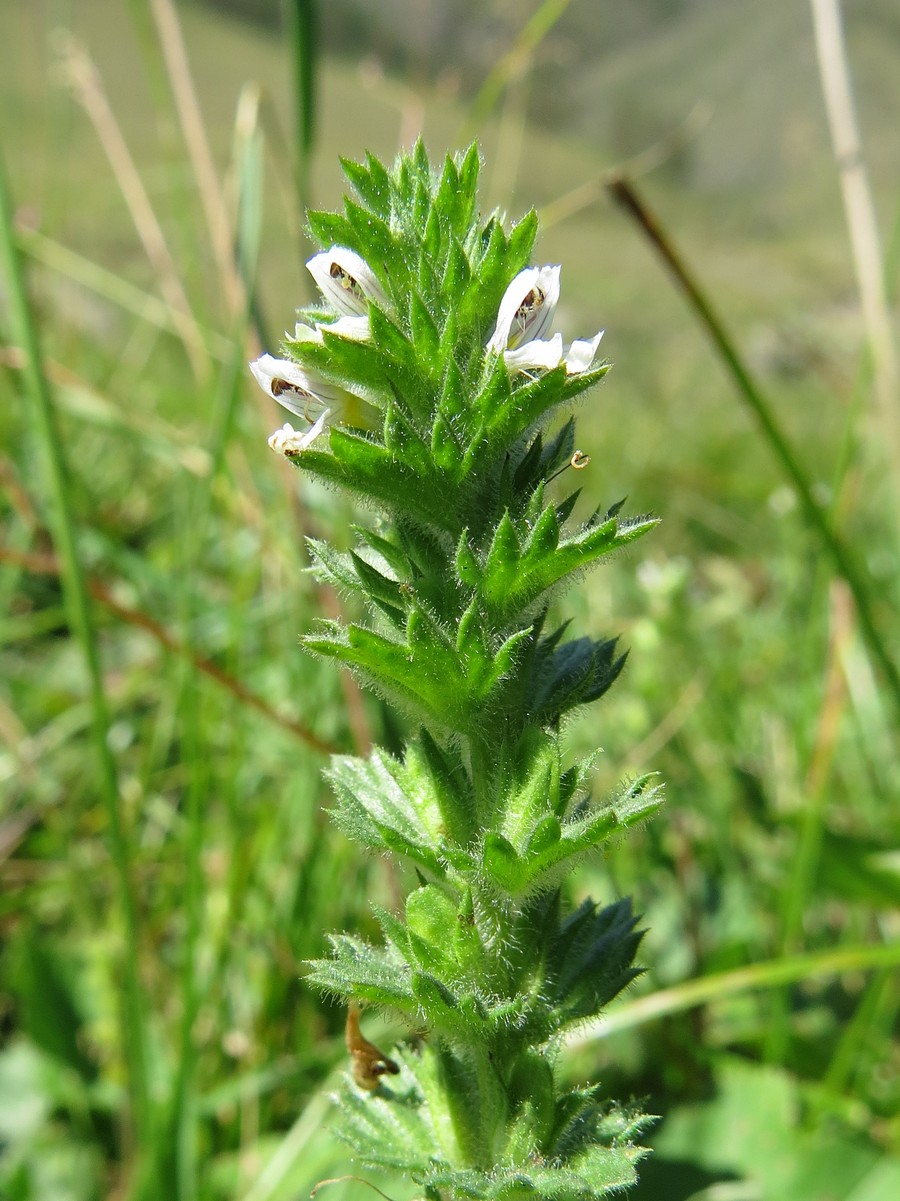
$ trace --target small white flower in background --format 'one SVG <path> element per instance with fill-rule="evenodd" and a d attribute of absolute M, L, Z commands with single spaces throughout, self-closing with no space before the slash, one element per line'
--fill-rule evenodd
<path fill-rule="evenodd" d="M 550 327 L 560 296 L 560 265 L 546 265 L 538 268 L 528 268 L 517 275 L 504 293 L 499 309 L 496 327 L 487 345 L 488 353 L 503 354 L 507 368 L 513 373 L 553 369 L 564 363 L 568 374 L 575 375 L 588 371 L 592 365 L 603 331 L 590 340 L 577 340 L 564 352 L 562 335 L 558 333 L 548 340 L 541 337 Z"/>
<path fill-rule="evenodd" d="M 380 284 L 364 259 L 355 252 L 345 247 L 334 246 L 329 250 L 313 256 L 306 265 L 326 299 L 338 313 L 347 316 L 366 316 L 369 301 L 385 307 L 386 297 Z"/>
<path fill-rule="evenodd" d="M 268 439 L 268 445 L 273 452 L 280 454 L 287 458 L 295 457 L 308 448 L 325 429 L 330 410 L 324 409 L 314 424 L 304 431 L 296 431 L 289 423 L 285 423 L 283 427 L 275 431 Z"/>

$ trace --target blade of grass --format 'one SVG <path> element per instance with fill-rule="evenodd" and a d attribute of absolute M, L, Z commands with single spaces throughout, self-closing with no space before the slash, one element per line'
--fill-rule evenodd
<path fill-rule="evenodd" d="M 224 200 L 224 192 L 216 170 L 192 76 L 179 20 L 172 0 L 149 0 L 192 171 L 195 178 L 228 313 L 233 314 L 243 306 L 241 281 L 235 267 L 232 251 L 231 223 Z"/>
<path fill-rule="evenodd" d="M 838 949 L 788 956 L 683 982 L 620 1005 L 614 1005 L 597 1024 L 588 1026 L 566 1042 L 570 1046 L 579 1046 L 606 1038 L 622 1030 L 635 1028 L 665 1016 L 683 1012 L 736 995 L 844 973 L 894 967 L 900 963 L 900 942 L 887 944 L 846 946 Z"/>
<path fill-rule="evenodd" d="M 44 357 L 43 366 L 48 382 L 53 386 L 56 405 L 59 411 L 81 422 L 91 423 L 110 432 L 115 437 L 125 436 L 140 437 L 143 451 L 169 465 L 177 464 L 178 470 L 186 470 L 202 478 L 210 475 L 211 463 L 208 453 L 194 442 L 188 432 L 170 424 L 152 413 L 117 405 L 88 382 L 54 360 Z M 16 371 L 24 371 L 26 359 L 17 347 L 0 348 L 0 364 Z"/>
<path fill-rule="evenodd" d="M 504 91 L 499 110 L 497 144 L 489 184 L 486 190 L 487 207 L 491 209 L 501 207 L 503 198 L 515 187 L 527 134 L 528 116 L 528 90 L 529 78 L 525 67 Z"/>
<path fill-rule="evenodd" d="M 177 690 L 181 717 L 179 722 L 189 780 L 184 800 L 183 851 L 186 875 L 183 901 L 185 924 L 180 974 L 182 1008 L 178 1065 L 171 1102 L 171 1127 L 176 1161 L 177 1183 L 180 1201 L 191 1201 L 196 1196 L 199 1168 L 196 1112 L 198 1047 L 196 1041 L 196 1024 L 202 996 L 210 984 L 209 973 L 201 983 L 201 941 L 204 889 L 202 858 L 206 825 L 205 799 L 209 791 L 209 765 L 202 719 L 204 700 L 195 669 L 196 652 L 192 643 L 202 605 L 197 589 L 195 565 L 201 562 L 212 521 L 216 485 L 222 475 L 245 375 L 245 341 L 261 227 L 262 165 L 254 119 L 250 121 L 244 140 L 239 140 L 238 239 L 229 269 L 240 274 L 232 318 L 231 356 L 218 372 L 209 430 L 213 471 L 208 481 L 187 480 L 186 519 L 181 526 L 180 553 L 183 567 L 179 575 L 178 606 L 184 641 L 192 653 L 183 659 Z"/>
<path fill-rule="evenodd" d="M 179 323 L 171 306 L 164 301 L 40 232 L 19 226 L 16 231 L 18 247 L 29 258 L 73 280 L 114 304 L 163 330 L 180 336 Z M 230 352 L 230 345 L 220 332 L 201 328 L 201 334 L 212 356 L 221 360 Z"/>
<path fill-rule="evenodd" d="M 208 750 L 203 735 L 203 698 L 194 664 L 195 647 L 188 641 L 191 654 L 181 661 L 180 680 L 175 684 L 179 702 L 179 733 L 187 779 L 183 802 L 183 820 L 180 846 L 185 868 L 182 908 L 184 925 L 180 967 L 181 1013 L 177 1067 L 171 1097 L 171 1123 L 178 1201 L 193 1201 L 197 1194 L 198 1176 L 196 1110 L 198 1048 L 195 1035 L 201 995 L 199 951 L 204 885 L 201 857 L 206 823 L 204 802 L 209 792 Z M 186 639 L 190 640 L 196 624 L 197 599 L 192 568 L 200 549 L 200 531 L 195 531 L 190 521 L 183 525 L 182 620 Z"/>
<path fill-rule="evenodd" d="M 324 1121 L 331 1107 L 330 1093 L 336 1081 L 336 1074 L 333 1074 L 320 1091 L 314 1095 L 282 1139 L 269 1161 L 244 1195 L 242 1201 L 267 1201 L 277 1193 L 281 1184 L 292 1168 L 308 1155 L 312 1142 L 320 1138 Z"/>
<path fill-rule="evenodd" d="M 263 181 L 265 176 L 264 143 L 260 121 L 261 92 L 257 84 L 245 84 L 240 93 L 235 120 L 232 157 L 237 184 L 235 258 L 236 268 L 241 280 L 249 318 L 261 347 L 272 346 L 260 301 L 256 277 L 263 226 Z"/>
<path fill-rule="evenodd" d="M 900 408 L 898 404 L 898 383 L 900 379 L 875 208 L 860 139 L 838 0 L 811 0 L 818 65 L 835 162 L 838 169 L 862 312 L 874 373 L 874 387 L 882 428 L 882 450 L 889 465 L 895 505 L 900 497 Z"/>
<path fill-rule="evenodd" d="M 870 652 L 881 668 L 897 714 L 900 719 L 900 671 L 890 655 L 873 613 L 861 569 L 852 553 L 833 529 L 826 513 L 815 500 L 810 479 L 775 416 L 773 407 L 755 384 L 723 322 L 657 219 L 639 195 L 631 181 L 619 176 L 609 182 L 609 190 L 651 243 L 683 291 L 740 393 L 756 419 L 764 438 L 795 489 L 808 522 L 818 532 L 838 572 L 850 587 L 863 634 Z"/>
<path fill-rule="evenodd" d="M 509 84 L 524 73 L 536 49 L 569 7 L 571 0 L 543 0 L 523 27 L 511 46 L 492 69 L 473 102 L 468 116 L 458 140 L 461 145 L 467 144 L 475 136 L 490 113 L 494 110 L 500 97 Z"/>
<path fill-rule="evenodd" d="M 303 214 L 309 206 L 311 193 L 311 159 L 316 130 L 316 105 L 318 50 L 318 29 L 319 17 L 317 0 L 285 0 L 285 11 L 292 71 L 295 144 L 295 162 L 296 198 L 299 211 Z"/>
<path fill-rule="evenodd" d="M 255 108 L 252 101 L 239 106 L 236 128 L 235 162 L 238 176 L 236 261 L 242 284 L 242 308 L 233 316 L 232 353 L 219 375 L 211 429 L 212 462 L 211 487 L 202 494 L 208 500 L 212 498 L 212 488 L 223 467 L 225 455 L 234 424 L 238 401 L 247 375 L 245 345 L 250 309 L 255 292 L 255 275 L 261 238 L 263 209 L 262 198 L 263 162 Z M 204 503 L 202 516 L 197 528 L 203 529 L 209 513 L 208 504 Z M 257 333 L 264 335 L 265 331 L 259 328 L 257 314 Z"/>
<path fill-rule="evenodd" d="M 697 101 L 686 115 L 661 138 L 621 163 L 612 170 L 606 168 L 592 178 L 582 181 L 570 190 L 541 206 L 538 210 L 540 228 L 544 232 L 578 214 L 604 197 L 611 174 L 638 177 L 664 166 L 670 159 L 690 145 L 708 124 L 712 115 L 712 106 L 705 101 Z"/>
<path fill-rule="evenodd" d="M 180 906 L 183 922 L 178 971 L 181 1005 L 176 1069 L 169 1101 L 168 1124 L 176 1192 L 173 1201 L 191 1201 L 196 1196 L 198 1176 L 196 1110 L 198 1048 L 196 1044 L 196 1026 L 201 994 L 200 936 L 204 886 L 201 858 L 206 822 L 204 800 L 208 792 L 208 748 L 203 732 L 204 697 L 196 667 L 197 651 L 194 639 L 203 610 L 201 572 L 213 508 L 215 483 L 221 472 L 239 379 L 235 361 L 243 361 L 242 342 L 235 338 L 231 360 L 219 370 L 215 384 L 211 435 L 213 466 L 210 479 L 202 482 L 183 477 L 184 497 L 175 509 L 182 514 L 177 537 L 178 568 L 173 591 L 181 640 L 188 652 L 179 662 L 173 686 L 181 760 L 186 779 L 183 795 L 179 848 L 185 871 Z"/>
<path fill-rule="evenodd" d="M 298 189 L 296 175 L 293 165 L 294 155 L 291 138 L 285 130 L 280 111 L 268 90 L 259 90 L 259 126 L 269 151 L 267 165 L 268 176 L 274 181 L 279 202 L 283 212 L 287 236 L 298 257 L 303 260 L 311 245 L 305 226 L 305 212 L 297 203 Z M 304 269 L 301 273 L 300 287 L 306 289 L 306 300 L 312 301 L 316 289 L 311 277 Z M 248 91 L 251 85 L 244 85 Z"/>
<path fill-rule="evenodd" d="M 24 381 L 43 451 L 52 504 L 53 537 L 60 557 L 65 602 L 71 626 L 80 647 L 88 678 L 93 737 L 101 794 L 109 825 L 109 841 L 125 933 L 126 951 L 124 958 L 125 985 L 122 997 L 123 1044 L 129 1073 L 128 1083 L 138 1153 L 146 1153 L 153 1145 L 154 1118 L 148 1084 L 147 1059 L 147 1022 L 139 976 L 138 953 L 141 938 L 131 849 L 122 811 L 116 764 L 108 740 L 110 722 L 87 586 L 81 563 L 75 519 L 70 503 L 69 471 L 29 301 L 14 234 L 13 209 L 4 166 L 0 160 L 0 246 L 7 283 L 7 293 L 14 338 L 21 344 L 26 358 Z"/>
<path fill-rule="evenodd" d="M 126 0 L 126 6 L 131 21 L 137 47 L 140 53 L 145 77 L 150 88 L 152 109 L 156 113 L 166 112 L 168 117 L 169 97 L 168 83 L 163 65 L 160 60 L 152 15 L 148 8 L 147 0 Z"/>
<path fill-rule="evenodd" d="M 197 653 L 181 642 L 163 626 L 146 612 L 126 606 L 116 600 L 112 589 L 95 579 L 87 578 L 86 587 L 91 596 L 119 619 L 150 634 L 161 646 L 174 655 L 185 658 L 190 657 L 195 670 L 209 677 L 246 705 L 289 732 L 323 756 L 339 753 L 339 748 L 321 739 L 312 731 L 294 719 L 277 711 L 263 699 L 214 662 Z M 32 573 L 56 575 L 60 574 L 60 566 L 55 557 L 29 553 L 0 545 L 0 563 L 12 563 Z"/>
<path fill-rule="evenodd" d="M 160 224 L 115 116 L 111 108 L 94 65 L 85 48 L 70 36 L 64 43 L 64 64 L 75 93 L 90 117 L 105 152 L 146 253 L 157 274 L 163 295 L 173 314 L 173 322 L 177 328 L 196 378 L 200 382 L 208 380 L 211 366 L 209 356 Z"/>
<path fill-rule="evenodd" d="M 842 664 L 853 632 L 853 610 L 848 588 L 842 579 L 831 579 L 829 592 L 830 624 L 826 671 L 817 726 L 816 738 L 802 791 L 803 803 L 800 809 L 797 843 L 792 853 L 781 901 L 779 952 L 789 954 L 798 951 L 802 944 L 803 919 L 813 892 L 820 858 L 828 796 L 827 786 L 841 723 L 847 704 L 847 688 Z M 784 1063 L 791 1036 L 790 998 L 785 990 L 774 994 L 765 1036 L 764 1055 L 769 1063 Z"/>
<path fill-rule="evenodd" d="M 830 1063 L 822 1079 L 824 1095 L 820 1102 L 823 1112 L 826 1104 L 825 1097 L 844 1095 L 852 1089 L 855 1078 L 866 1061 L 872 1059 L 879 1045 L 883 1046 L 890 1040 L 884 1038 L 884 1031 L 878 1029 L 878 1015 L 886 1000 L 890 1003 L 891 974 L 888 969 L 883 969 L 873 975 L 861 997 L 855 1011 L 836 1040 Z M 892 1017 L 897 1013 L 894 1006 Z"/>

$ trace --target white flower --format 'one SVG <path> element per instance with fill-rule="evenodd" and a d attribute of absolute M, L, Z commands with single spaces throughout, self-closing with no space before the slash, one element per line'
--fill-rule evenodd
<path fill-rule="evenodd" d="M 560 288 L 559 280 L 561 267 L 557 264 L 525 269 L 516 276 L 506 290 L 500 304 L 496 327 L 487 345 L 488 352 L 500 353 L 515 349 L 523 343 L 541 338 L 550 326 L 558 300 Z"/>
<path fill-rule="evenodd" d="M 381 285 L 363 258 L 355 252 L 345 247 L 334 246 L 329 250 L 313 256 L 306 265 L 326 299 L 339 314 L 350 316 L 366 316 L 369 301 L 385 307 L 386 298 Z"/>
<path fill-rule="evenodd" d="M 322 432 L 326 426 L 330 410 L 326 408 L 321 413 L 316 421 L 305 431 L 296 431 L 289 423 L 285 423 L 283 427 L 275 431 L 268 439 L 268 445 L 274 452 L 282 455 L 287 458 L 294 458 L 309 447 Z"/>
<path fill-rule="evenodd" d="M 249 364 L 252 373 L 264 391 L 286 409 L 311 423 L 324 414 L 329 425 L 338 420 L 345 425 L 370 429 L 378 428 L 379 418 L 377 410 L 364 399 L 328 381 L 316 371 L 289 359 L 278 359 L 269 354 L 264 354 Z"/>
<path fill-rule="evenodd" d="M 290 412 L 311 421 L 325 409 L 332 409 L 357 399 L 338 386 L 329 383 L 316 372 L 301 366 L 292 360 L 278 359 L 267 353 L 250 363 L 250 370 L 264 391 Z"/>
<path fill-rule="evenodd" d="M 564 363 L 568 374 L 577 375 L 589 370 L 592 365 L 603 331 L 590 340 L 575 340 L 565 352 L 561 333 L 545 340 L 542 336 L 549 328 L 558 302 L 560 289 L 560 265 L 546 265 L 539 268 L 529 268 L 519 273 L 508 287 L 501 301 L 495 329 L 487 345 L 488 353 L 502 354 L 508 369 L 513 373 L 553 369 Z"/>

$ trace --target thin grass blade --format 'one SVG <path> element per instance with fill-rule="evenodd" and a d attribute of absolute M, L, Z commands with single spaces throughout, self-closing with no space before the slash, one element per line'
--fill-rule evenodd
<path fill-rule="evenodd" d="M 100 790 L 109 825 L 110 850 L 116 874 L 126 945 L 124 960 L 125 985 L 122 1000 L 123 1045 L 128 1066 L 130 1098 L 139 1152 L 148 1152 L 153 1145 L 154 1115 L 149 1092 L 147 1064 L 147 1018 L 138 970 L 140 931 L 131 848 L 122 810 L 116 765 L 109 744 L 110 721 L 87 585 L 81 562 L 75 516 L 71 504 L 70 473 L 24 279 L 13 226 L 13 206 L 6 181 L 5 167 L 0 161 L 0 248 L 5 274 L 13 337 L 21 345 L 25 357 L 24 384 L 43 452 L 51 503 L 52 532 L 62 568 L 62 581 L 69 623 L 81 650 L 88 679 L 94 749 Z"/>

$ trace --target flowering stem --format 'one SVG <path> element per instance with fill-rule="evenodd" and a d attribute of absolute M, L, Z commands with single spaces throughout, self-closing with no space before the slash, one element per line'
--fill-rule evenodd
<path fill-rule="evenodd" d="M 431 1198 L 504 1201 L 526 1194 L 561 1201 L 590 1201 L 633 1182 L 646 1118 L 591 1089 L 566 1090 L 555 1081 L 554 1059 L 565 1030 L 597 1013 L 634 978 L 639 933 L 628 901 L 568 907 L 561 885 L 573 864 L 659 807 L 662 792 L 650 776 L 631 782 L 603 801 L 590 794 L 591 759 L 567 761 L 559 731 L 565 713 L 602 697 L 625 663 L 613 639 L 572 638 L 550 621 L 550 598 L 585 571 L 653 527 L 653 518 L 620 519 L 621 503 L 599 508 L 585 523 L 570 522 L 577 493 L 560 494 L 559 470 L 575 461 L 574 420 L 552 423 L 572 399 L 601 381 L 609 364 L 595 361 L 601 333 L 565 344 L 561 332 L 550 335 L 560 291 L 560 264 L 529 265 L 537 225 L 532 214 L 510 230 L 477 214 L 478 149 L 433 169 L 421 144 L 388 169 L 374 158 L 343 165 L 356 194 L 342 214 L 310 213 L 310 229 L 326 248 L 307 263 L 325 303 L 304 313 L 279 354 L 264 353 L 250 367 L 265 393 L 295 417 L 269 438 L 270 448 L 303 471 L 352 492 L 377 515 L 348 553 L 315 539 L 309 543 L 318 577 L 360 603 L 355 622 L 324 621 L 303 639 L 307 647 L 346 666 L 408 717 L 411 731 L 402 755 L 335 756 L 328 774 L 338 800 L 334 818 L 361 845 L 406 863 L 409 888 L 402 914 L 375 909 L 384 940 L 376 946 L 349 932 L 331 936 L 332 955 L 311 964 L 310 983 L 348 1002 L 347 1043 L 354 1069 L 339 1097 L 341 1133 L 366 1163 L 403 1169 Z M 362 1028 L 366 1005 L 390 1010 L 408 1024 L 412 1036 L 389 1057 L 368 1041 Z"/>

